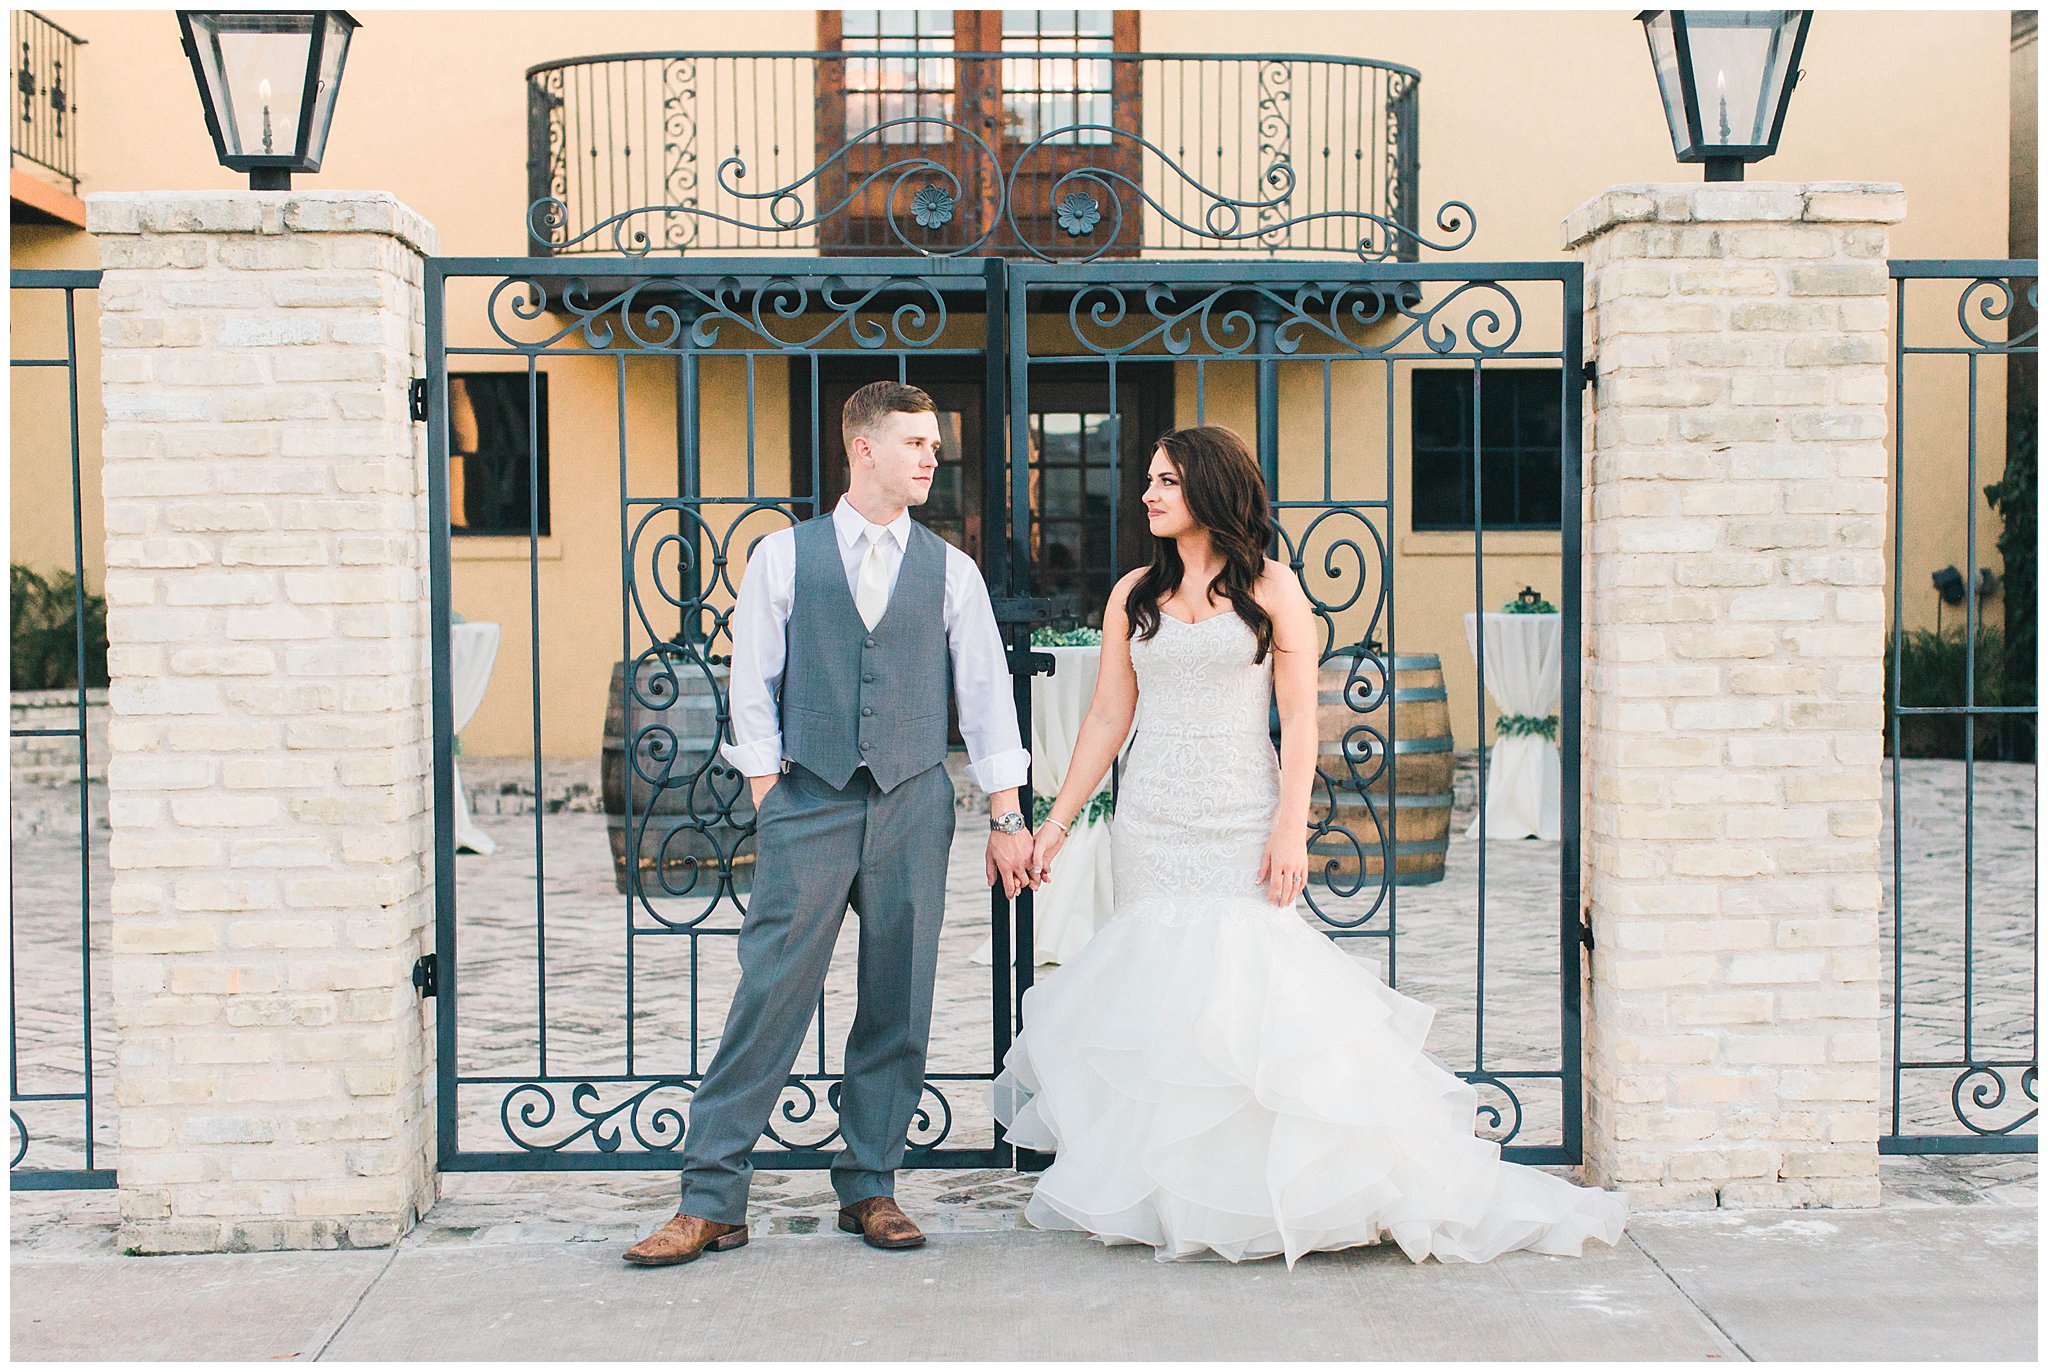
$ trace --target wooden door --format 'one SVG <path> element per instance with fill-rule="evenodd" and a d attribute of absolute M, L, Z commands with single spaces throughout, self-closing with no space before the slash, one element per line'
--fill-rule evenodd
<path fill-rule="evenodd" d="M 1139 64 L 1100 55 L 1138 51 L 1136 11 L 846 11 L 818 14 L 818 47 L 844 57 L 819 59 L 816 152 L 821 167 L 815 213 L 846 205 L 819 226 L 819 250 L 830 255 L 955 250 L 980 241 L 981 252 L 1017 252 L 1021 246 L 1003 215 L 1006 180 L 1021 156 L 1026 161 L 1014 180 L 1014 216 L 1026 242 L 1055 257 L 1095 253 L 1116 226 L 1107 189 L 1078 179 L 1054 191 L 1062 175 L 1082 165 L 1114 171 L 1136 182 L 1142 169 L 1136 143 L 1117 134 L 1141 130 Z M 1113 255 L 1134 255 L 1140 238 L 1140 202 L 1126 189 L 1124 221 L 1109 249 Z M 1061 224 L 1060 203 L 1072 196 L 1066 223 L 1090 228 L 1076 235 Z M 1048 130 L 1084 126 L 1032 147 Z"/>

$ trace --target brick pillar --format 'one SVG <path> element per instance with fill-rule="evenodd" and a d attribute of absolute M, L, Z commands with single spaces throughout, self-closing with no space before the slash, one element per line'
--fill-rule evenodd
<path fill-rule="evenodd" d="M 1586 490 L 1585 888 L 1593 928 L 1584 1047 L 1587 1168 L 1593 1180 L 1626 1188 L 1641 1208 L 1876 1204 L 1881 1063 L 1879 830 L 1889 307 L 1886 226 L 1903 218 L 1904 193 L 1892 184 L 1697 184 L 1618 186 L 1590 200 L 1565 221 L 1565 242 L 1587 262 L 1589 356 L 1596 360 Z"/>
<path fill-rule="evenodd" d="M 123 1246 L 151 1253 L 391 1245 L 435 1198 L 430 1016 L 411 984 L 411 968 L 432 939 L 424 440 L 408 418 L 405 387 L 423 359 L 422 255 L 433 251 L 434 229 L 389 195 L 366 192 L 94 194 L 87 219 L 101 246 L 109 660 L 112 959 Z"/>

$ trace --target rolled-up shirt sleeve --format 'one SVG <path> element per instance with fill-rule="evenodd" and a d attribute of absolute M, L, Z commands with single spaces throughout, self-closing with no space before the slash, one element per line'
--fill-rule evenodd
<path fill-rule="evenodd" d="M 980 570 L 965 553 L 949 547 L 946 581 L 945 620 L 961 734 L 969 756 L 968 775 L 987 793 L 1023 786 L 1030 774 L 1030 754 L 1021 739 L 1004 645 Z"/>
<path fill-rule="evenodd" d="M 794 536 L 790 530 L 779 530 L 757 543 L 742 576 L 731 624 L 732 648 L 728 690 L 729 738 L 720 749 L 735 769 L 750 777 L 780 773 L 782 758 L 782 739 L 777 695 L 786 666 L 786 633 L 794 592 Z"/>

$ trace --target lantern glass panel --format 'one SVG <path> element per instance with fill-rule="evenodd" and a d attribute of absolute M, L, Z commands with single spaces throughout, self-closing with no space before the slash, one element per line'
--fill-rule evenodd
<path fill-rule="evenodd" d="M 1673 34 L 1671 11 L 1662 11 L 1645 21 L 1654 69 L 1676 153 L 1682 157 L 1689 151 L 1692 141 L 1688 129 L 1676 42 Z"/>
<path fill-rule="evenodd" d="M 1699 105 L 1701 141 L 1708 146 L 1760 146 L 1768 143 L 1790 52 L 1781 40 L 1795 24 L 1795 11 L 1691 11 L 1684 16 Z"/>
<path fill-rule="evenodd" d="M 192 24 L 200 68 L 207 83 L 209 100 L 219 113 L 226 154 L 233 156 L 296 156 L 306 69 L 312 39 L 313 17 L 310 13 L 289 14 L 195 14 Z"/>
<path fill-rule="evenodd" d="M 302 153 L 316 167 L 322 159 L 331 123 L 334 104 L 351 34 L 355 25 L 345 16 L 336 12 L 328 12 L 322 16 L 326 31 L 321 53 L 321 63 L 308 133 L 309 146 Z"/>

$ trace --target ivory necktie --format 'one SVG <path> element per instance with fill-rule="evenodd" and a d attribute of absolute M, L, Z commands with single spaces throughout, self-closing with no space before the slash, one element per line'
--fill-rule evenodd
<path fill-rule="evenodd" d="M 887 534 L 884 529 L 870 526 L 865 532 L 868 547 L 860 567 L 855 598 L 857 610 L 868 628 L 872 629 L 883 616 L 888 602 L 889 588 L 883 546 Z"/>

